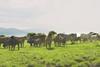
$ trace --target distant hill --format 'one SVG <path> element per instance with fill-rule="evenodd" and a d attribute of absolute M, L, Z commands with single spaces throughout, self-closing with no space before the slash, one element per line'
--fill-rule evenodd
<path fill-rule="evenodd" d="M 47 33 L 49 31 L 46 29 L 28 29 L 22 30 L 14 28 L 2 28 L 1 26 L 0 31 L 0 35 L 5 35 L 9 36 L 14 35 L 20 36 L 27 35 L 27 33 L 31 32 L 40 33 L 38 32 L 43 33 Z"/>
<path fill-rule="evenodd" d="M 25 35 L 29 32 L 21 30 L 14 28 L 0 28 L 0 35 Z"/>

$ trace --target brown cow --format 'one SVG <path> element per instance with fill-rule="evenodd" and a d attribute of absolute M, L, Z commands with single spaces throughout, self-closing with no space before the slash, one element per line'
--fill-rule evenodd
<path fill-rule="evenodd" d="M 16 37 L 16 38 L 21 46 L 21 48 L 24 47 L 24 43 L 26 39 L 26 37 Z"/>
<path fill-rule="evenodd" d="M 3 45 L 5 41 L 6 40 L 10 37 L 0 37 L 0 48 L 2 43 Z"/>

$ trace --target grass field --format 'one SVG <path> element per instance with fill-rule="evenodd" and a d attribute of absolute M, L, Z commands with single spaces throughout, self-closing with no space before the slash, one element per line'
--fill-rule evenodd
<path fill-rule="evenodd" d="M 38 48 L 40 47 L 34 48 L 35 47 L 30 47 L 29 44 L 26 43 L 24 48 L 22 48 L 18 51 L 19 50 L 13 51 L 9 51 L 8 49 L 0 48 L 0 67 L 100 67 L 100 45 L 99 45 L 100 43 L 98 42 L 94 42 L 96 43 L 85 43 L 70 45 L 66 45 L 66 47 L 56 47 L 52 46 L 52 49 L 49 50 L 44 47 Z"/>

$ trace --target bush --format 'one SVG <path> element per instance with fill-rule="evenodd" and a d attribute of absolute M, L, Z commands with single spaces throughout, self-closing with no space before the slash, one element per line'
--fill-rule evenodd
<path fill-rule="evenodd" d="M 34 65 L 32 64 L 28 64 L 27 67 L 34 67 Z"/>

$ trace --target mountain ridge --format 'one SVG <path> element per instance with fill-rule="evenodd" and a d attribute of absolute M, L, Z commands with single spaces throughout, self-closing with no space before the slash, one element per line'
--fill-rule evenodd
<path fill-rule="evenodd" d="M 28 33 L 27 31 L 21 30 L 14 28 L 1 28 L 0 26 L 0 35 L 24 35 Z"/>
<path fill-rule="evenodd" d="M 0 27 L 0 35 L 28 35 L 26 34 L 31 32 L 40 33 L 47 33 L 49 31 L 46 29 L 40 29 L 36 28 L 26 29 L 21 30 L 23 29 L 11 28 L 4 28 Z"/>

